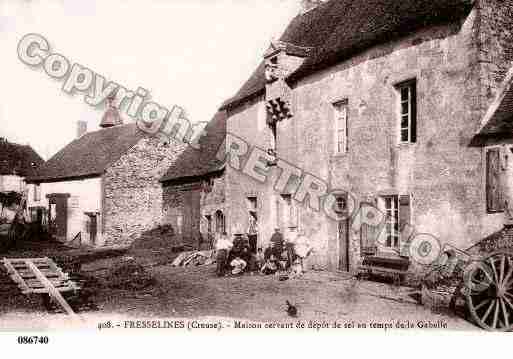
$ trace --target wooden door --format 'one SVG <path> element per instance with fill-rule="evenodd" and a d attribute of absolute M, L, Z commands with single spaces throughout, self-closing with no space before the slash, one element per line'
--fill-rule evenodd
<path fill-rule="evenodd" d="M 190 244 L 194 244 L 198 239 L 200 232 L 200 192 L 196 190 L 187 190 L 189 191 L 184 191 L 183 196 L 184 201 L 183 208 L 183 237 L 185 242 Z"/>
<path fill-rule="evenodd" d="M 348 220 L 342 220 L 338 222 L 338 230 L 339 252 L 339 270 L 344 271 L 349 271 L 349 227 Z"/>

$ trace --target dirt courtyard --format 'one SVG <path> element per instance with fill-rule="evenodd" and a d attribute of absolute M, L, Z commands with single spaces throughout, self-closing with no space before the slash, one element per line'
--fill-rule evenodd
<path fill-rule="evenodd" d="M 399 323 L 416 327 L 433 323 L 445 323 L 442 329 L 473 330 L 478 328 L 462 318 L 454 315 L 438 313 L 419 305 L 407 294 L 408 288 L 367 281 L 357 281 L 347 274 L 313 271 L 307 272 L 300 278 L 279 281 L 276 276 L 249 275 L 217 278 L 214 274 L 215 266 L 182 267 L 177 268 L 166 265 L 152 268 L 151 272 L 156 280 L 155 284 L 142 290 L 134 291 L 104 288 L 96 292 L 91 299 L 98 307 L 98 311 L 85 311 L 79 314 L 89 323 L 112 320 L 159 318 L 167 320 L 171 318 L 229 318 L 255 322 L 286 322 L 291 320 L 286 311 L 286 299 L 298 307 L 298 316 L 294 320 L 318 322 L 365 323 L 368 328 L 377 323 Z M 0 311 L 0 330 L 19 329 L 53 329 L 65 322 L 65 315 L 57 313 L 49 313 L 38 304 L 39 298 L 33 298 L 10 308 L 3 307 Z"/>

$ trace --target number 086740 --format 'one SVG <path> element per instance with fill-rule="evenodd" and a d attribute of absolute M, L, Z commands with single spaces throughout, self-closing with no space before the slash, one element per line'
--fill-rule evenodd
<path fill-rule="evenodd" d="M 20 344 L 48 344 L 50 339 L 46 336 L 18 336 L 17 339 L 17 343 Z"/>

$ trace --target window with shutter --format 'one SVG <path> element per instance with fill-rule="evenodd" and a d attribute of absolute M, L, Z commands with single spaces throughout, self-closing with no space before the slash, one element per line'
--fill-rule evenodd
<path fill-rule="evenodd" d="M 360 237 L 361 255 L 365 257 L 370 255 L 371 256 L 377 254 L 378 242 L 378 236 L 382 231 L 383 227 L 369 224 L 362 218 L 360 229 Z M 361 204 L 360 216 L 368 216 L 373 212 L 371 209 L 377 208 L 377 203 L 369 201 Z"/>
<path fill-rule="evenodd" d="M 502 191 L 500 183 L 500 148 L 496 147 L 487 149 L 486 154 L 486 197 L 487 213 L 493 213 L 502 212 L 504 209 L 504 205 L 502 197 Z"/>

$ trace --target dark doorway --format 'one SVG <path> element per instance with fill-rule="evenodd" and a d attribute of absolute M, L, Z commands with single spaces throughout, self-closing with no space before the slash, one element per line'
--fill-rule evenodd
<path fill-rule="evenodd" d="M 348 220 L 340 220 L 338 223 L 338 230 L 339 252 L 339 270 L 344 271 L 349 271 L 349 225 Z"/>
<path fill-rule="evenodd" d="M 91 244 L 95 244 L 96 240 L 97 232 L 97 217 L 96 215 L 92 215 L 91 217 L 90 215 L 90 240 Z"/>
<path fill-rule="evenodd" d="M 49 231 L 52 236 L 61 241 L 66 241 L 67 237 L 67 233 L 68 199 L 71 196 L 68 194 L 61 194 L 55 193 L 53 194 L 48 194 L 47 197 L 49 200 L 49 222 Z"/>

